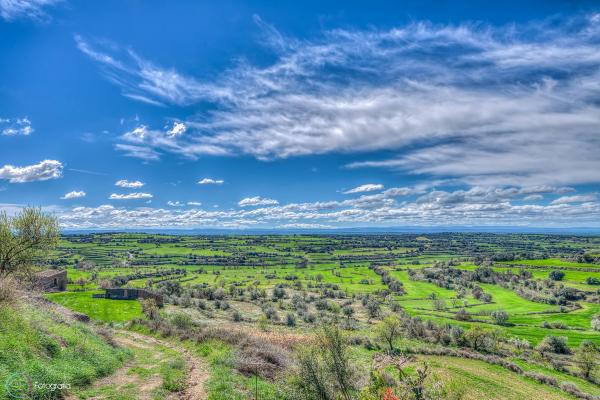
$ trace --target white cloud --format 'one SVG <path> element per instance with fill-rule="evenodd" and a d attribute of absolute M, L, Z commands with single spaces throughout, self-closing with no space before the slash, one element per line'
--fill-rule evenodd
<path fill-rule="evenodd" d="M 195 159 L 198 154 L 226 155 L 227 151 L 220 147 L 209 144 L 204 144 L 193 141 L 181 139 L 182 134 L 173 135 L 172 130 L 164 131 L 151 129 L 144 125 L 141 125 L 123 134 L 120 139 L 128 143 L 119 143 L 115 145 L 116 150 L 124 151 L 126 156 L 144 159 L 145 160 L 158 160 L 161 154 L 155 149 L 160 149 L 168 152 L 180 154 L 188 158 Z"/>
<path fill-rule="evenodd" d="M 141 138 L 126 134 L 123 139 L 135 144 L 137 149 L 117 148 L 135 156 L 144 148 L 146 157 L 158 158 L 159 150 L 194 158 L 204 154 L 248 154 L 260 159 L 269 159 L 336 152 L 353 153 L 396 150 L 398 155 L 387 160 L 353 162 L 352 167 L 392 168 L 415 174 L 454 179 L 473 185 L 585 184 L 599 182 L 600 144 L 597 133 L 600 122 L 600 31 L 596 17 L 587 16 L 576 19 L 500 27 L 477 25 L 435 25 L 421 21 L 390 29 L 325 31 L 321 37 L 300 40 L 286 37 L 257 17 L 255 21 L 264 32 L 263 41 L 273 53 L 274 63 L 262 67 L 240 62 L 222 74 L 205 82 L 153 64 L 134 53 L 115 46 L 97 47 L 78 37 L 79 48 L 107 69 L 107 75 L 127 93 L 152 101 L 183 105 L 207 101 L 216 106 L 185 122 L 187 134 L 172 138 L 166 132 L 154 131 Z"/>
<path fill-rule="evenodd" d="M 287 224 L 283 224 L 279 226 L 278 227 L 278 228 L 285 229 L 331 229 L 335 227 L 331 225 L 320 224 L 308 223 L 289 223 Z"/>
<path fill-rule="evenodd" d="M 345 194 L 349 194 L 367 192 L 382 190 L 385 186 L 381 184 L 365 184 L 360 186 L 359 186 L 344 192 Z"/>
<path fill-rule="evenodd" d="M 86 192 L 82 191 L 72 191 L 70 192 L 65 194 L 61 199 L 66 200 L 71 199 L 82 198 L 86 196 Z"/>
<path fill-rule="evenodd" d="M 0 118 L 0 134 L 6 136 L 27 136 L 33 133 L 34 129 L 32 128 L 30 120 L 26 117 L 22 118 L 12 119 L 6 119 Z"/>
<path fill-rule="evenodd" d="M 0 16 L 6 20 L 11 21 L 20 18 L 27 18 L 39 20 L 47 18 L 47 14 L 43 8 L 54 5 L 62 1 L 63 0 L 0 0 Z"/>
<path fill-rule="evenodd" d="M 191 201 L 186 203 L 188 204 L 186 205 L 193 206 L 201 206 L 202 204 L 201 202 L 197 202 Z"/>
<path fill-rule="evenodd" d="M 559 198 L 552 201 L 551 204 L 556 205 L 572 203 L 574 203 L 591 202 L 596 200 L 597 196 L 594 194 L 590 194 L 588 195 L 582 195 L 564 196 Z"/>
<path fill-rule="evenodd" d="M 527 201 L 531 201 L 542 200 L 543 198 L 543 196 L 539 194 L 532 194 L 532 195 L 525 196 L 523 200 Z"/>
<path fill-rule="evenodd" d="M 135 181 L 124 180 L 120 180 L 115 183 L 116 186 L 124 188 L 140 188 L 142 187 L 146 184 L 142 182 L 137 180 Z"/>
<path fill-rule="evenodd" d="M 181 207 L 185 206 L 185 204 L 179 201 L 168 201 L 167 204 L 172 207 Z"/>
<path fill-rule="evenodd" d="M 176 137 L 183 134 L 187 129 L 186 125 L 183 123 L 179 122 L 175 122 L 172 128 L 167 131 L 168 136 L 172 137 Z"/>
<path fill-rule="evenodd" d="M 255 196 L 257 197 L 245 198 L 243 199 L 238 202 L 239 207 L 254 206 L 276 205 L 280 203 L 276 200 L 267 198 L 263 198 L 259 196 Z"/>
<path fill-rule="evenodd" d="M 427 190 L 420 188 L 391 188 L 382 193 L 344 201 L 326 201 L 310 203 L 270 204 L 260 204 L 262 199 L 251 198 L 246 202 L 256 207 L 225 210 L 177 207 L 167 209 L 146 207 L 128 208 L 105 205 L 98 207 L 76 207 L 70 210 L 62 210 L 59 215 L 62 226 L 71 228 L 102 227 L 106 228 L 127 227 L 212 227 L 229 228 L 252 227 L 279 228 L 311 228 L 331 226 L 357 227 L 364 226 L 437 226 L 460 225 L 496 226 L 500 225 L 549 227 L 572 226 L 597 226 L 600 219 L 600 201 L 580 198 L 578 202 L 571 201 L 559 204 L 534 204 L 516 205 L 512 202 L 520 202 L 524 194 L 535 192 L 539 194 L 556 194 L 561 188 L 544 187 L 515 188 L 473 187 L 465 190 L 445 191 L 433 189 Z M 406 200 L 400 193 L 422 194 L 416 199 Z"/>
<path fill-rule="evenodd" d="M 144 146 L 139 146 L 119 143 L 115 145 L 116 149 L 124 152 L 126 156 L 136 158 L 138 158 L 149 161 L 158 160 L 161 154 L 148 147 Z"/>
<path fill-rule="evenodd" d="M 204 178 L 200 180 L 199 179 L 198 184 L 203 185 L 215 184 L 219 185 L 224 183 L 224 180 L 217 180 L 210 178 Z"/>
<path fill-rule="evenodd" d="M 135 192 L 137 193 L 123 194 L 117 194 L 115 193 L 111 194 L 109 198 L 113 200 L 120 200 L 141 199 L 149 199 L 153 198 L 152 194 L 146 193 L 139 193 Z"/>
<path fill-rule="evenodd" d="M 20 167 L 10 165 L 6 165 L 0 168 L 0 179 L 8 180 L 11 183 L 21 183 L 37 181 L 41 181 L 60 178 L 62 175 L 63 166 L 61 162 L 54 160 L 44 160 L 37 164 Z"/>

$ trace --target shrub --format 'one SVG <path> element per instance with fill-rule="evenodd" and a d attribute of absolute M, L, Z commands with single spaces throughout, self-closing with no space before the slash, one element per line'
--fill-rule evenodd
<path fill-rule="evenodd" d="M 600 279 L 595 277 L 589 277 L 586 279 L 586 283 L 590 285 L 600 285 Z"/>
<path fill-rule="evenodd" d="M 158 320 L 160 315 L 159 313 L 159 309 L 154 299 L 149 298 L 147 299 L 140 299 L 143 314 L 149 319 L 152 320 Z"/>
<path fill-rule="evenodd" d="M 286 325 L 289 327 L 295 327 L 296 325 L 296 316 L 292 313 L 287 313 L 286 318 Z"/>
<path fill-rule="evenodd" d="M 15 301 L 17 296 L 17 288 L 16 290 L 17 285 L 16 281 L 10 277 L 6 277 L 4 278 L 0 278 L 0 304 L 7 304 L 11 303 Z"/>
<path fill-rule="evenodd" d="M 470 314 L 463 308 L 462 308 L 455 314 L 455 318 L 458 320 L 463 321 L 470 320 L 471 318 Z"/>
<path fill-rule="evenodd" d="M 549 273 L 549 278 L 555 281 L 560 281 L 564 279 L 565 274 L 563 271 L 559 270 L 554 270 Z"/>
<path fill-rule="evenodd" d="M 599 331 L 600 331 L 600 314 L 598 314 L 594 316 L 591 321 L 591 325 L 592 329 Z"/>
<path fill-rule="evenodd" d="M 575 354 L 574 361 L 578 366 L 586 379 L 589 379 L 596 367 L 598 352 L 596 345 L 590 340 L 584 340 L 580 345 Z"/>
<path fill-rule="evenodd" d="M 241 313 L 237 310 L 235 310 L 232 315 L 232 320 L 235 322 L 239 322 L 243 321 L 243 317 Z"/>
<path fill-rule="evenodd" d="M 570 354 L 570 350 L 567 344 L 567 337 L 550 336 L 546 336 L 540 344 L 536 348 L 541 354 L 548 352 L 559 354 Z"/>
<path fill-rule="evenodd" d="M 479 326 L 474 326 L 466 332 L 464 336 L 466 340 L 473 349 L 480 351 L 492 352 L 496 350 L 498 343 L 498 335 L 496 331 L 488 330 L 483 328 Z"/>
<path fill-rule="evenodd" d="M 177 328 L 183 330 L 189 329 L 190 328 L 194 325 L 192 319 L 188 314 L 180 312 L 172 314 L 170 319 L 172 324 Z"/>
<path fill-rule="evenodd" d="M 508 320 L 509 316 L 507 312 L 500 310 L 496 310 L 491 313 L 491 316 L 495 323 L 499 325 L 505 325 Z"/>

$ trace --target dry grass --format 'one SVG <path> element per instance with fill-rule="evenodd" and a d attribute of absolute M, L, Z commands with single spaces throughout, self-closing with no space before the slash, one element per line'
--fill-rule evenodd
<path fill-rule="evenodd" d="M 0 279 L 0 303 L 7 304 L 11 304 L 15 302 L 20 297 L 19 292 L 19 286 L 16 280 L 11 277 L 4 277 Z"/>

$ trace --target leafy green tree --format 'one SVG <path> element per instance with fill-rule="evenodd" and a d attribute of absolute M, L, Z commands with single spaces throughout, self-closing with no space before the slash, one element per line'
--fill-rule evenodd
<path fill-rule="evenodd" d="M 596 367 L 598 363 L 598 350 L 596 346 L 592 341 L 588 340 L 584 340 L 580 345 L 576 351 L 574 358 L 574 362 L 578 365 L 582 372 L 585 378 L 589 378 Z"/>
<path fill-rule="evenodd" d="M 549 273 L 549 278 L 555 281 L 560 281 L 564 278 L 565 274 L 563 271 L 558 270 L 554 270 Z"/>
<path fill-rule="evenodd" d="M 395 343 L 400 336 L 402 327 L 401 320 L 397 316 L 391 315 L 384 318 L 376 327 L 376 333 L 378 338 L 382 341 L 386 343 L 389 348 L 389 352 L 393 352 Z"/>
<path fill-rule="evenodd" d="M 60 232 L 58 222 L 56 218 L 42 212 L 40 208 L 27 207 L 15 216 L 10 217 L 4 212 L 0 213 L 0 277 L 15 274 L 27 273 L 32 265 L 58 244 Z"/>

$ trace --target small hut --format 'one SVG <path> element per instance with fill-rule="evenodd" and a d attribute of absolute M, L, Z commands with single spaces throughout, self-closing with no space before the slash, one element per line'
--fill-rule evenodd
<path fill-rule="evenodd" d="M 94 295 L 94 297 L 103 297 L 107 299 L 120 300 L 128 300 L 149 299 L 154 299 L 158 306 L 163 306 L 163 299 L 162 295 L 154 293 L 150 291 L 145 289 L 129 288 L 111 288 L 109 289 L 105 289 L 105 295 Z"/>
<path fill-rule="evenodd" d="M 39 272 L 34 275 L 34 279 L 36 287 L 44 291 L 62 291 L 66 290 L 67 286 L 67 270 L 56 270 L 50 269 L 48 270 L 44 270 Z"/>

